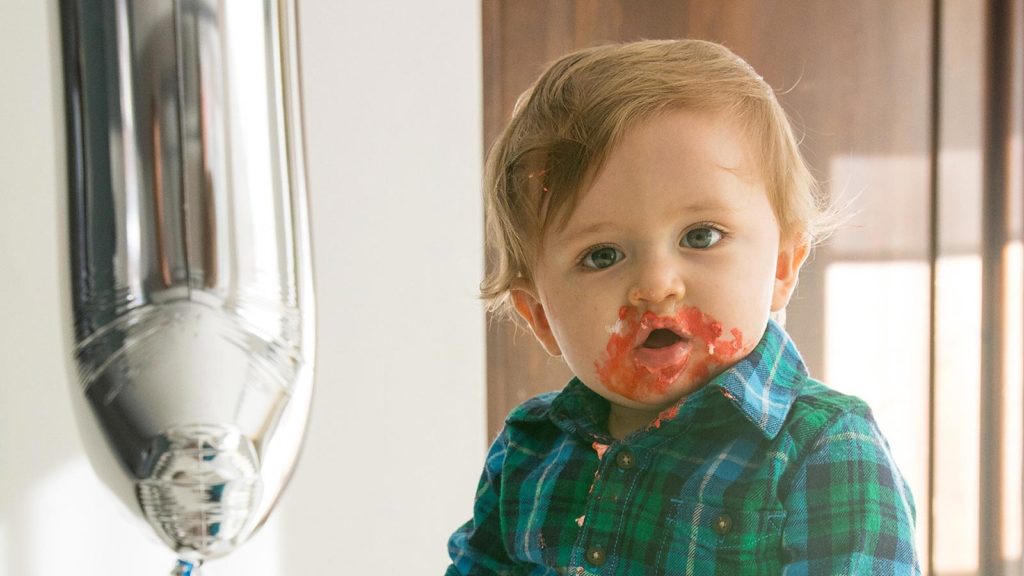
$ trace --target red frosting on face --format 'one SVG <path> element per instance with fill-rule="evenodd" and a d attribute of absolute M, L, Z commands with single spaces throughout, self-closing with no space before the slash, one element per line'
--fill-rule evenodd
<path fill-rule="evenodd" d="M 723 326 L 718 321 L 694 307 L 682 307 L 673 317 L 659 317 L 651 312 L 640 313 L 635 307 L 623 306 L 619 311 L 619 327 L 609 338 L 604 357 L 595 363 L 598 376 L 607 389 L 627 398 L 640 401 L 657 398 L 667 393 L 670 385 L 680 378 L 687 379 L 681 387 L 686 395 L 702 386 L 714 369 L 727 365 L 734 361 L 743 348 L 743 336 L 737 328 L 730 330 L 731 340 L 722 339 Z M 635 360 L 634 351 L 643 343 L 637 341 L 641 331 L 650 331 L 654 327 L 664 327 L 685 335 L 682 341 L 672 346 L 686 346 L 689 351 L 680 354 L 681 360 L 673 365 L 653 370 Z"/>

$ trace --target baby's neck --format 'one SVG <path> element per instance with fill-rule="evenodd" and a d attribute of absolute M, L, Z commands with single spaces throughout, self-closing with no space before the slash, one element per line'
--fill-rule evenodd
<path fill-rule="evenodd" d="M 658 417 L 660 410 L 636 409 L 617 405 L 613 403 L 611 403 L 607 423 L 607 428 L 610 435 L 617 440 L 620 440 L 636 431 L 646 427 Z"/>

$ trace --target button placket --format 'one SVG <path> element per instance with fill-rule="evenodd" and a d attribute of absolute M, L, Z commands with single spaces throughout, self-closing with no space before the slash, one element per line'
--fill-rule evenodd
<path fill-rule="evenodd" d="M 588 528 L 594 515 L 623 513 L 621 499 L 624 491 L 635 481 L 635 475 L 643 464 L 642 457 L 629 448 L 611 444 L 599 454 L 599 470 L 591 489 L 587 514 L 577 519 L 580 530 L 578 535 L 580 543 L 592 542 L 583 549 L 583 563 L 586 568 L 579 566 L 575 567 L 576 573 L 595 574 L 599 572 L 598 568 L 606 569 L 614 567 L 614 560 L 609 558 L 608 552 L 604 545 L 590 540 L 594 534 Z"/>

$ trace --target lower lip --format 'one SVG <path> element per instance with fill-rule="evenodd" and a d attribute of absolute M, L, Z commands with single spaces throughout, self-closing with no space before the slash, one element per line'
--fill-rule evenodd
<path fill-rule="evenodd" d="M 635 348 L 631 345 L 634 337 L 612 338 L 607 362 L 597 365 L 598 375 L 608 389 L 630 399 L 641 401 L 660 397 L 668 392 L 669 386 L 687 369 L 693 349 L 691 341 L 681 341 L 663 348 Z"/>
<path fill-rule="evenodd" d="M 688 342 L 680 341 L 671 345 L 659 348 L 650 348 L 640 347 L 633 350 L 632 354 L 636 364 L 652 372 L 659 372 L 670 369 L 680 370 L 685 367 L 691 352 L 691 347 Z"/>

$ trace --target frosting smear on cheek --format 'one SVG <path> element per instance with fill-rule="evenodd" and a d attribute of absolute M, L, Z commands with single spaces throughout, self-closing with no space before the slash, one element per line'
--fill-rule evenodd
<path fill-rule="evenodd" d="M 731 339 L 724 337 L 721 323 L 694 307 L 684 307 L 671 317 L 660 317 L 650 312 L 640 313 L 635 307 L 623 306 L 619 311 L 619 320 L 613 330 L 603 355 L 595 364 L 598 376 L 607 389 L 629 399 L 640 401 L 657 398 L 667 392 L 670 385 L 683 375 L 689 383 L 707 379 L 712 369 L 728 364 L 736 359 L 743 349 L 743 337 L 738 328 L 730 330 Z M 644 340 L 657 331 L 663 333 L 669 329 L 677 340 L 661 347 L 646 346 Z"/>

